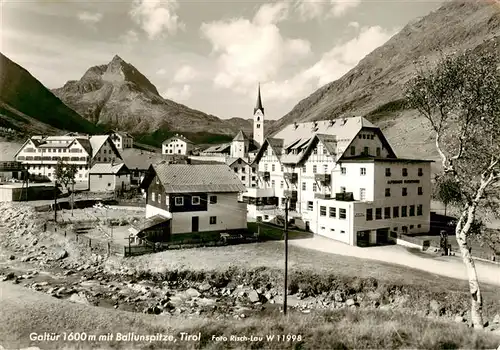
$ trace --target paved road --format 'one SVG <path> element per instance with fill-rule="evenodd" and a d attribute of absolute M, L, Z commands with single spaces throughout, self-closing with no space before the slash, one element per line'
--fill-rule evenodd
<path fill-rule="evenodd" d="M 356 257 L 386 262 L 405 266 L 440 275 L 454 278 L 468 280 L 465 268 L 459 257 L 433 257 L 431 254 L 423 256 L 416 255 L 408 251 L 405 247 L 393 245 L 362 248 L 348 245 L 317 235 L 311 238 L 288 241 L 293 245 L 309 249 L 340 255 Z M 500 286 L 500 265 L 493 264 L 485 262 L 476 261 L 476 266 L 478 277 L 481 282 Z"/>

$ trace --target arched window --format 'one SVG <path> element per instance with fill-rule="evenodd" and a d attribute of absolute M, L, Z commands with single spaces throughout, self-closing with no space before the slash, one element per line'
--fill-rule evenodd
<path fill-rule="evenodd" d="M 260 117 L 258 115 L 257 117 L 257 121 L 260 121 Z"/>

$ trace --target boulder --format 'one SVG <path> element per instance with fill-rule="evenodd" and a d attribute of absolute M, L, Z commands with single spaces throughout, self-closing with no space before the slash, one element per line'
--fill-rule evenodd
<path fill-rule="evenodd" d="M 496 314 L 494 318 L 493 319 L 492 323 L 496 324 L 500 324 L 500 314 Z"/>
<path fill-rule="evenodd" d="M 64 259 L 68 256 L 68 252 L 64 249 L 61 249 L 55 253 L 55 260 L 60 260 Z"/>
<path fill-rule="evenodd" d="M 356 303 L 355 302 L 353 299 L 349 299 L 346 301 L 346 305 L 349 306 L 355 306 Z"/>
<path fill-rule="evenodd" d="M 429 305 L 431 310 L 431 311 L 438 315 L 440 315 L 444 314 L 445 308 L 437 301 L 433 299 L 433 301 L 432 299 Z"/>
<path fill-rule="evenodd" d="M 454 319 L 455 322 L 458 323 L 463 323 L 464 321 L 464 320 L 463 316 L 459 315 L 456 315 Z"/>
<path fill-rule="evenodd" d="M 337 302 L 344 302 L 345 300 L 345 299 L 342 293 L 340 292 L 335 292 L 334 296 L 334 300 Z"/>
<path fill-rule="evenodd" d="M 80 292 L 81 293 L 75 293 L 70 296 L 69 301 L 77 303 L 85 304 L 86 305 L 90 305 L 90 303 L 85 294 Z"/>
<path fill-rule="evenodd" d="M 197 290 L 193 288 L 190 288 L 185 291 L 186 296 L 190 297 L 191 298 L 199 297 L 201 294 Z"/>
<path fill-rule="evenodd" d="M 202 292 L 206 292 L 206 291 L 210 290 L 211 287 L 209 283 L 207 282 L 203 282 L 198 288 L 198 290 Z"/>
<path fill-rule="evenodd" d="M 250 301 L 250 302 L 255 303 L 259 301 L 260 299 L 260 297 L 256 290 L 252 290 L 248 293 L 248 297 Z"/>
<path fill-rule="evenodd" d="M 373 301 L 377 301 L 381 299 L 381 294 L 377 292 L 369 291 L 366 296 L 367 296 L 368 299 Z"/>

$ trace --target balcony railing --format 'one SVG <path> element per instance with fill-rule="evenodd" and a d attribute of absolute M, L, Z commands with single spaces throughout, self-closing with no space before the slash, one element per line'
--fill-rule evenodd
<path fill-rule="evenodd" d="M 331 174 L 315 174 L 315 181 L 317 181 L 323 183 L 330 183 L 331 181 Z"/>
<path fill-rule="evenodd" d="M 284 196 L 292 199 L 297 199 L 297 191 L 295 190 L 284 190 L 283 193 Z"/>
<path fill-rule="evenodd" d="M 284 175 L 285 180 L 289 181 L 293 183 L 296 183 L 298 180 L 298 175 L 297 173 L 285 172 Z"/>
<path fill-rule="evenodd" d="M 259 176 L 260 176 L 264 178 L 270 178 L 270 172 L 268 171 L 259 171 Z"/>
<path fill-rule="evenodd" d="M 335 196 L 335 200 L 340 201 L 354 201 L 354 197 L 352 192 L 343 192 L 339 193 L 336 193 Z"/>
<path fill-rule="evenodd" d="M 331 194 L 329 193 L 315 193 L 314 196 L 315 198 L 320 199 L 331 199 Z"/>

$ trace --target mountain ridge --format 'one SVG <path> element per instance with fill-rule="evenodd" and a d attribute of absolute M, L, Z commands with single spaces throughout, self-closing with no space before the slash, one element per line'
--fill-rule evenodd
<path fill-rule="evenodd" d="M 205 132 L 215 134 L 235 135 L 240 129 L 251 135 L 253 127 L 251 119 L 236 118 L 222 119 L 168 99 L 162 97 L 153 83 L 136 68 L 116 54 L 109 63 L 90 67 L 79 80 L 71 80 L 65 83 L 63 87 L 51 90 L 65 103 L 95 125 L 102 125 L 109 128 L 126 130 L 131 133 L 137 135 L 149 134 L 160 131 L 193 132 Z"/>
<path fill-rule="evenodd" d="M 75 131 L 87 133 L 94 133 L 102 130 L 90 123 L 59 99 L 27 70 L 16 63 L 0 52 L 0 98 L 0 126 L 11 129 L 20 134 L 49 133 L 60 131 Z"/>
<path fill-rule="evenodd" d="M 274 134 L 282 127 L 293 122 L 302 122 L 314 120 L 334 118 L 346 113 L 366 116 L 370 119 L 384 120 L 383 106 L 397 106 L 403 97 L 402 88 L 415 70 L 414 63 L 425 57 L 433 62 L 440 54 L 474 48 L 484 45 L 492 45 L 500 39 L 500 13 L 497 1 L 473 1 L 457 0 L 444 3 L 441 7 L 427 15 L 409 22 L 403 29 L 392 37 L 383 45 L 379 47 L 366 56 L 353 68 L 340 78 L 323 86 L 296 104 L 291 111 L 278 120 L 271 128 L 270 134 Z M 385 114 L 390 118 L 394 112 L 401 110 L 402 106 Z"/>

